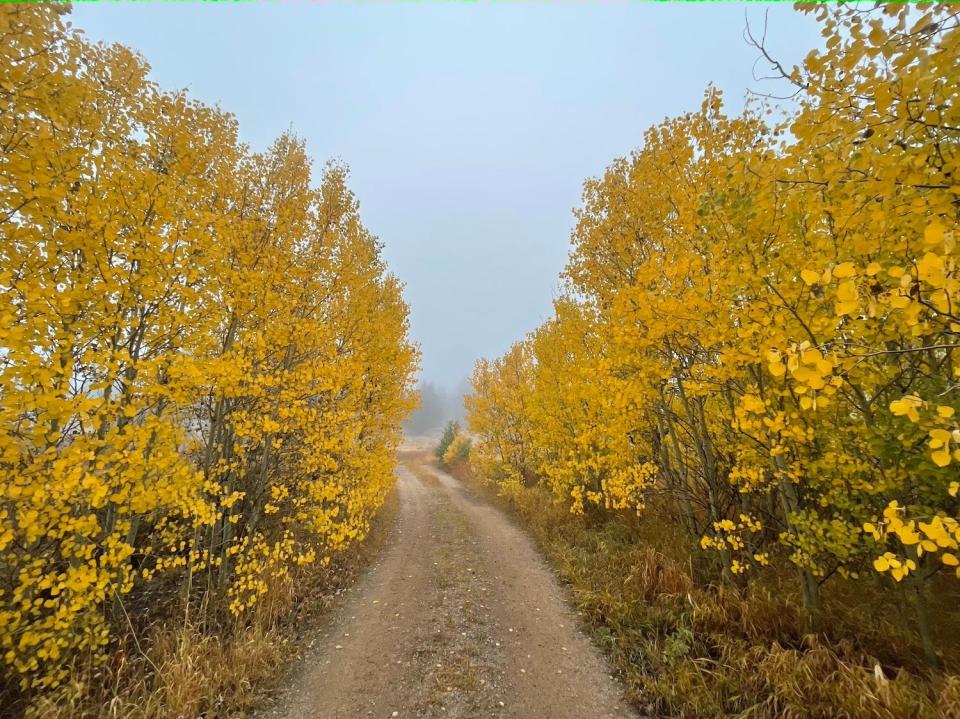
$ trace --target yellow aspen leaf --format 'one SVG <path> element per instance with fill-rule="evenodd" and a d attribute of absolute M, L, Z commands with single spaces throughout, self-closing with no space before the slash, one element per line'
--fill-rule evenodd
<path fill-rule="evenodd" d="M 801 354 L 801 361 L 805 364 L 815 364 L 823 360 L 820 351 L 814 348 L 804 350 Z"/>
<path fill-rule="evenodd" d="M 922 281 L 936 288 L 943 287 L 946 279 L 944 272 L 944 262 L 942 257 L 933 253 L 926 253 L 917 265 L 918 278 Z"/>
<path fill-rule="evenodd" d="M 923 405 L 923 401 L 914 395 L 907 395 L 900 399 L 892 401 L 889 406 L 890 411 L 896 416 L 906 416 L 913 422 L 918 422 L 920 418 L 917 409 Z"/>
<path fill-rule="evenodd" d="M 945 230 L 944 226 L 938 222 L 932 222 L 924 229 L 924 243 L 931 246 L 934 246 L 942 244 L 944 240 Z"/>
<path fill-rule="evenodd" d="M 820 279 L 820 274 L 812 270 L 805 269 L 801 271 L 801 279 L 809 286 L 816 284 Z"/>
<path fill-rule="evenodd" d="M 948 466 L 951 461 L 951 454 L 947 448 L 933 452 L 931 455 L 932 460 L 937 466 L 942 467 Z"/>
<path fill-rule="evenodd" d="M 909 546 L 917 544 L 920 540 L 919 534 L 909 525 L 905 525 L 898 530 L 897 533 L 898 537 L 903 544 Z"/>
<path fill-rule="evenodd" d="M 856 274 L 856 266 L 851 262 L 845 262 L 838 265 L 833 268 L 833 277 L 840 279 L 850 278 Z"/>
<path fill-rule="evenodd" d="M 889 85 L 885 83 L 879 83 L 875 89 L 874 98 L 875 107 L 878 114 L 882 114 L 886 113 L 890 106 L 892 100 L 892 96 L 890 90 Z"/>
<path fill-rule="evenodd" d="M 932 448 L 939 448 L 950 442 L 952 435 L 949 431 L 942 429 L 934 429 L 929 431 L 929 436 L 932 438 L 929 444 Z"/>
<path fill-rule="evenodd" d="M 854 302 L 859 296 L 856 285 L 853 281 L 848 280 L 839 285 L 837 291 L 837 298 L 842 302 Z"/>

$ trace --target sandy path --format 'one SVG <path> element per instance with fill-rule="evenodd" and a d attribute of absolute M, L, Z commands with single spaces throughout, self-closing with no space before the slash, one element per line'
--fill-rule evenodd
<path fill-rule="evenodd" d="M 400 513 L 389 550 L 352 592 L 308 656 L 301 676 L 281 703 L 280 715 L 290 719 L 339 719 L 435 717 L 545 719 L 605 719 L 634 716 L 620 700 L 619 690 L 590 642 L 579 630 L 561 589 L 528 538 L 498 510 L 475 498 L 447 474 L 431 468 L 421 478 L 402 465 L 398 471 Z"/>

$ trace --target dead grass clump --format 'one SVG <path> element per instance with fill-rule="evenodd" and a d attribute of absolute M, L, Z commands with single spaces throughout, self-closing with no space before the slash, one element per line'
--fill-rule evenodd
<path fill-rule="evenodd" d="M 111 664 L 85 676 L 77 672 L 71 684 L 34 701 L 28 716 L 34 719 L 183 719 L 227 717 L 252 706 L 259 697 L 258 689 L 265 678 L 275 674 L 285 655 L 285 640 L 276 633 L 257 626 L 227 636 L 205 633 L 192 623 L 181 626 L 157 628 L 147 643 L 150 648 L 149 656 L 116 653 Z"/>
<path fill-rule="evenodd" d="M 940 682 L 937 688 L 937 697 L 935 707 L 938 716 L 944 717 L 946 719 L 960 719 L 960 676 L 949 676 Z"/>
<path fill-rule="evenodd" d="M 696 631 L 713 635 L 721 635 L 765 643 L 773 639 L 792 647 L 800 646 L 804 635 L 803 619 L 798 605 L 789 594 L 775 591 L 768 587 L 758 584 L 743 590 L 721 586 L 698 592 L 690 599 L 693 609 L 693 624 Z"/>
<path fill-rule="evenodd" d="M 159 661 L 156 682 L 170 717 L 226 716 L 228 711 L 248 709 L 257 697 L 254 687 L 267 677 L 275 673 L 283 660 L 285 641 L 282 637 L 259 624 L 254 624 L 248 628 L 238 632 L 227 641 L 218 636 L 201 634 L 188 626 L 161 635 L 153 642 Z"/>
<path fill-rule="evenodd" d="M 938 717 L 933 705 L 931 687 L 919 678 L 902 669 L 890 679 L 875 662 L 871 668 L 868 658 L 853 652 L 849 644 L 827 647 L 810 638 L 809 646 L 803 649 L 787 649 L 775 643 L 767 647 L 756 645 L 746 648 L 733 644 L 726 647 L 722 659 L 729 669 L 741 677 L 740 686 L 744 688 L 743 696 L 754 698 L 756 702 L 742 711 L 742 716 L 773 717 L 797 717 L 901 719 L 905 717 Z"/>
<path fill-rule="evenodd" d="M 687 594 L 693 590 L 693 584 L 690 575 L 683 566 L 671 560 L 652 547 L 639 547 L 623 556 L 627 563 L 627 573 L 623 580 L 624 585 L 630 590 L 631 595 L 648 601 L 652 601 L 663 595 L 674 596 Z"/>

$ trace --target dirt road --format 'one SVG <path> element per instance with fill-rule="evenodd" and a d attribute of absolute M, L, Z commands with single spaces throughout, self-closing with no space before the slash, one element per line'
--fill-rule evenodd
<path fill-rule="evenodd" d="M 634 716 L 620 700 L 620 692 L 589 640 L 582 634 L 558 584 L 528 538 L 498 510 L 477 499 L 450 476 L 433 468 L 401 466 L 398 472 L 400 513 L 389 548 L 340 608 L 329 629 L 306 658 L 304 670 L 280 705 L 280 716 L 290 719 L 434 718 L 608 719 Z"/>

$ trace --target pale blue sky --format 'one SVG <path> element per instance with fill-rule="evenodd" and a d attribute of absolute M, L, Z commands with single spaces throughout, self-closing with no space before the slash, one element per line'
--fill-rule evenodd
<path fill-rule="evenodd" d="M 549 316 L 583 181 L 641 143 L 644 129 L 666 117 L 697 108 L 708 82 L 725 91 L 729 105 L 740 108 L 747 89 L 775 89 L 751 79 L 757 52 L 742 40 L 745 15 L 758 24 L 769 6 L 768 46 L 790 66 L 820 41 L 815 22 L 786 5 L 591 3 L 546 3 L 526 2 L 458 3 L 77 4 L 72 19 L 91 39 L 121 42 L 140 51 L 153 68 L 153 76 L 165 89 L 188 88 L 192 95 L 236 114 L 243 139 L 259 150 L 289 127 L 305 138 L 318 167 L 330 157 L 347 162 L 365 223 L 382 240 L 390 269 L 406 283 L 414 337 L 423 346 L 423 378 L 451 386 L 469 373 L 476 357 L 497 355 Z"/>

